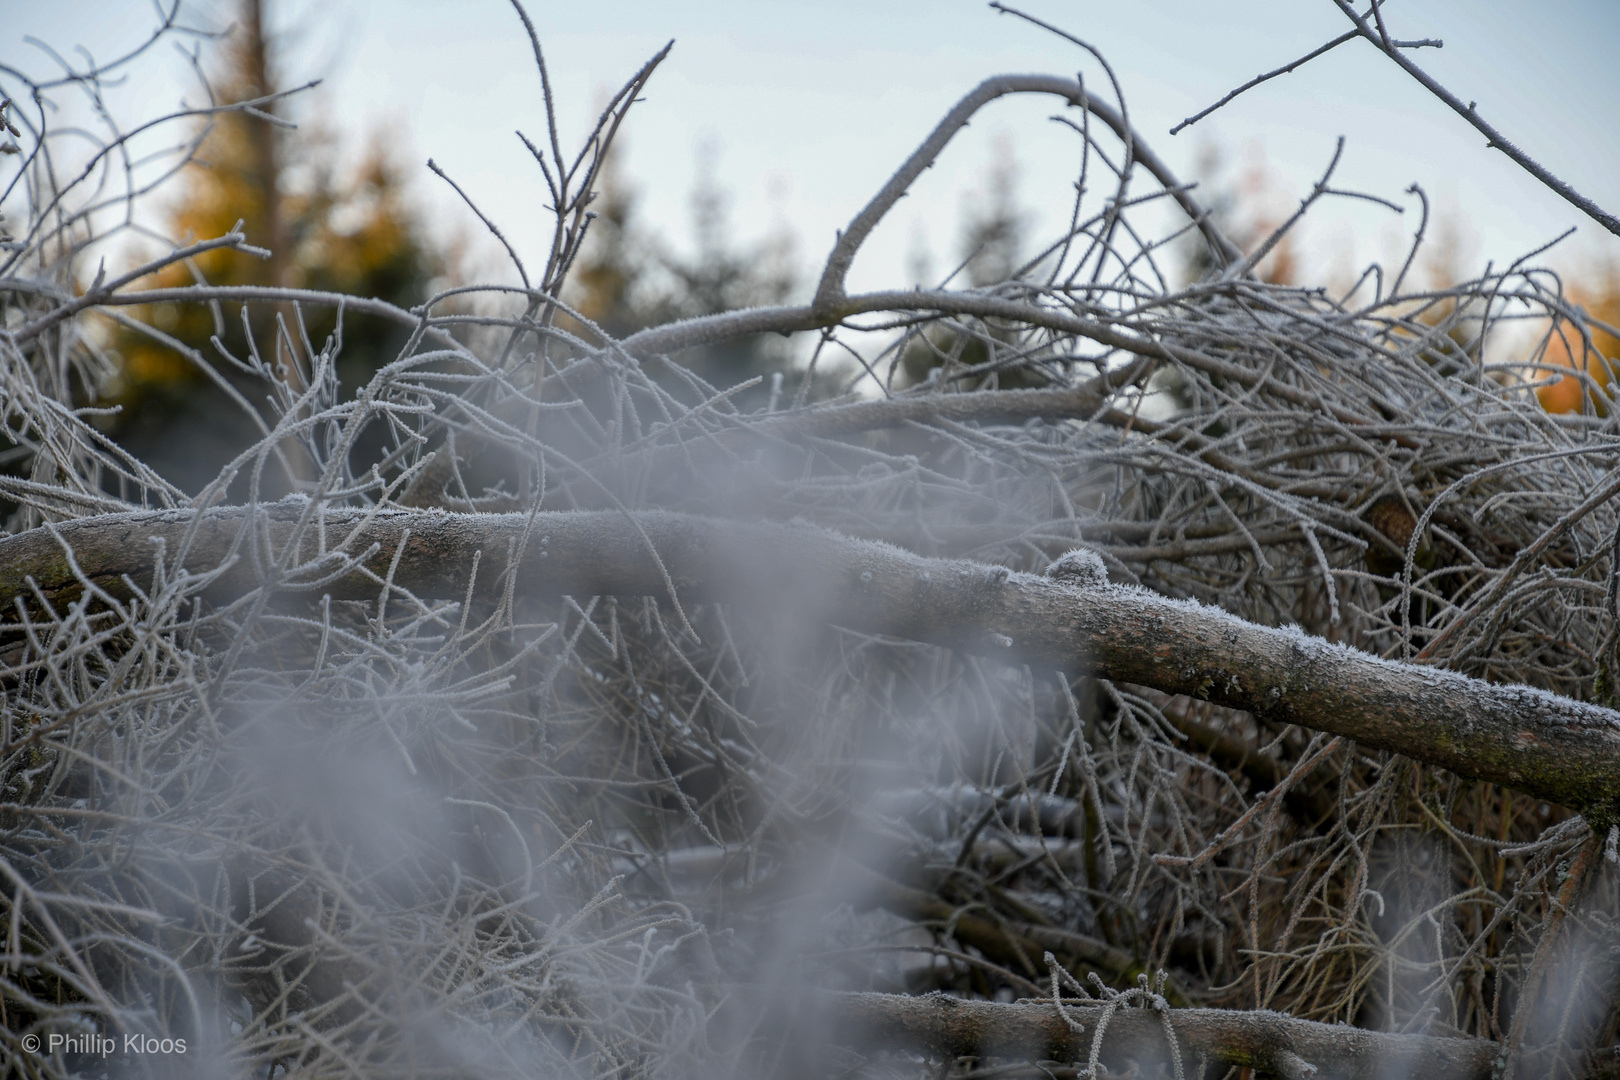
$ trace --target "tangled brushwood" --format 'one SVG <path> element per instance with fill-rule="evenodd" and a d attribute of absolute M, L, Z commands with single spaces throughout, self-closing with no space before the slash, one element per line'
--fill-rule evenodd
<path fill-rule="evenodd" d="M 615 95 L 577 157 L 550 130 L 533 146 L 557 225 L 547 264 L 516 287 L 454 290 L 407 312 L 367 298 L 250 287 L 142 288 L 154 270 L 217 247 L 255 251 L 242 233 L 192 241 L 125 275 L 92 269 L 146 184 L 116 129 L 90 154 L 49 127 L 53 96 L 104 93 L 105 69 L 28 87 L 2 68 L 15 135 L 0 289 L 0 396 L 5 420 L 0 635 L 0 1052 L 8 1075 L 1069 1077 L 1101 1075 L 1565 1076 L 1612 1069 L 1620 956 L 1614 828 L 1620 803 L 1620 624 L 1616 612 L 1620 436 L 1604 378 L 1537 367 L 1549 339 L 1593 340 L 1555 275 L 1527 261 L 1436 293 L 1415 290 L 1411 265 L 1369 272 L 1349 295 L 1265 284 L 1240 252 L 1130 126 L 1123 102 L 1063 77 L 994 77 L 967 96 L 840 236 L 811 303 L 692 319 L 612 341 L 566 303 L 605 154 L 662 53 Z M 1070 229 L 1005 282 L 848 295 L 843 276 L 868 233 L 974 113 L 1009 94 L 1047 95 L 1082 161 Z M 180 491 L 97 429 L 108 323 L 139 327 L 205 371 L 259 380 L 240 408 L 264 436 L 201 493 Z M 759 389 L 707 385 L 679 362 L 681 350 L 769 331 L 811 335 L 814 355 Z M 361 387 L 338 384 L 343 311 L 407 326 L 409 345 Z M 127 314 L 153 301 L 212 305 L 221 333 L 202 356 Z M 1199 284 L 1173 288 L 1151 220 L 1168 203 L 1215 267 Z M 1534 389 L 1560 376 L 1587 380 L 1584 413 L 1547 414 Z M 186 158 L 208 117 L 261 100 L 175 114 Z M 185 1054 L 123 1053 L 129 1038 L 185 1040 Z M 339 332 L 312 342 L 303 314 L 335 306 Z M 227 354 L 225 323 L 247 327 L 248 353 Z M 1304 205 L 1337 196 L 1329 171 Z"/>

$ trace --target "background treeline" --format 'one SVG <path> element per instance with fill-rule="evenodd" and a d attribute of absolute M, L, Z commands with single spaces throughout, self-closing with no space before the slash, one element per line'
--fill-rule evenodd
<path fill-rule="evenodd" d="M 233 28 L 218 50 L 209 73 L 221 103 L 266 100 L 257 110 L 295 127 L 232 111 L 211 120 L 198 161 L 188 167 L 168 210 L 163 234 L 177 244 L 219 236 L 237 227 L 270 255 L 256 259 L 228 249 L 209 252 L 163 271 L 150 287 L 213 284 L 315 289 L 379 298 L 407 308 L 479 275 L 478 241 L 430 228 L 411 187 L 417 168 L 390 151 L 386 132 L 372 132 L 358 161 L 341 168 L 339 149 L 357 133 L 336 130 L 305 94 L 295 106 L 275 96 L 291 87 L 269 0 L 240 0 Z M 240 308 L 163 304 L 133 308 L 107 329 L 104 384 L 85 388 L 86 403 L 117 407 L 99 422 L 106 435 L 193 495 L 259 437 L 225 390 L 226 383 L 251 400 L 264 386 L 251 372 L 255 364 L 277 365 L 299 376 L 302 339 L 318 351 L 338 326 L 333 310 L 255 309 L 255 321 L 280 320 L 278 356 L 251 356 Z M 810 287 L 792 234 L 782 230 L 754 243 L 739 242 L 728 215 L 729 195 L 714 177 L 711 154 L 690 197 L 691 251 L 680 253 L 661 227 L 639 215 L 636 186 L 609 163 L 567 301 L 584 318 L 615 338 L 680 319 L 805 299 Z M 1033 214 L 1019 201 L 1017 167 L 1009 145 L 1000 146 L 974 202 L 965 203 L 949 267 L 920 257 L 912 269 L 918 285 L 989 288 L 1012 279 L 1030 256 L 1026 241 Z M 758 407 L 772 392 L 772 375 L 804 363 L 804 352 L 782 337 L 763 335 L 680 352 L 684 375 L 653 374 L 692 397 L 758 379 L 733 399 L 740 408 Z M 1536 394 L 1549 411 L 1607 413 L 1610 367 L 1620 342 L 1600 329 L 1584 339 L 1565 326 L 1548 326 L 1519 348 L 1545 347 L 1550 370 Z M 907 338 L 884 370 L 867 373 L 840 358 L 822 359 L 809 393 L 820 398 L 844 392 L 863 379 L 897 388 L 922 382 L 941 365 L 973 371 L 990 351 L 989 342 L 936 329 Z M 1229 236 L 1251 251 L 1282 223 L 1288 208 L 1261 159 L 1227 171 L 1213 149 L 1200 161 L 1205 196 Z M 337 372 L 341 388 L 357 387 L 401 347 L 408 332 L 373 316 L 345 314 Z M 1620 324 L 1620 267 L 1586 267 L 1567 283 L 1568 297 L 1601 323 Z M 1419 270 L 1437 292 L 1455 285 L 1463 274 L 1456 223 L 1440 222 L 1448 230 Z M 1431 325 L 1445 324 L 1460 356 L 1482 356 L 1479 321 L 1442 299 L 1420 317 Z M 1257 267 L 1268 283 L 1310 285 L 1291 233 Z M 1205 246 L 1192 233 L 1172 261 L 1184 281 L 1197 280 L 1211 266 Z M 984 388 L 1031 386 L 1030 368 L 986 372 L 974 381 Z M 254 339 L 267 340 L 268 325 L 254 325 Z M 1587 377 L 1558 376 L 1560 364 Z"/>

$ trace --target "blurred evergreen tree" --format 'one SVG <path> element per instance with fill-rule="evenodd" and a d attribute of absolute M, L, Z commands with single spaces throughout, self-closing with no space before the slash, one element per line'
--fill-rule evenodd
<path fill-rule="evenodd" d="M 653 258 L 636 222 L 636 193 L 618 172 L 619 153 L 611 150 L 602 171 L 593 208 L 597 213 L 569 281 L 568 302 L 586 318 L 615 338 L 623 338 L 649 325 L 645 281 Z"/>
<path fill-rule="evenodd" d="M 216 116 L 196 162 L 186 168 L 167 228 L 176 244 L 223 235 L 240 220 L 249 242 L 271 250 L 268 260 L 222 249 L 170 267 L 143 284 L 154 289 L 187 286 L 199 278 L 213 284 L 311 288 L 380 298 L 405 307 L 421 302 L 444 266 L 407 204 L 402 170 L 377 138 L 353 173 L 338 174 L 336 135 L 317 124 L 291 130 L 239 112 Z M 191 360 L 141 330 L 118 325 L 108 343 L 119 373 L 100 395 L 122 411 L 104 423 L 109 435 L 183 489 L 195 493 L 215 477 L 224 464 L 259 437 L 255 426 Z M 231 103 L 266 97 L 285 89 L 276 41 L 269 31 L 268 0 L 243 0 L 213 81 L 219 101 Z M 209 341 L 220 330 L 206 305 L 159 304 L 130 310 L 133 318 L 199 351 L 254 404 L 266 400 L 264 384 L 234 368 Z M 338 374 L 342 388 L 351 390 L 397 354 L 409 331 L 381 318 L 345 312 Z M 296 341 L 300 333 L 289 305 L 252 304 L 248 315 L 262 354 L 273 346 L 276 317 L 282 316 Z M 338 325 L 335 308 L 304 308 L 309 339 L 318 350 Z M 241 309 L 225 309 L 221 340 L 234 357 L 247 357 Z M 283 118 L 291 106 L 280 100 L 261 110 Z"/>
<path fill-rule="evenodd" d="M 729 195 L 715 180 L 713 150 L 700 150 L 700 169 L 690 202 L 695 245 L 691 256 L 676 253 L 662 237 L 644 228 L 637 217 L 635 193 L 609 157 L 596 206 L 598 214 L 573 275 L 569 301 L 580 313 L 616 338 L 671 321 L 723 313 L 746 307 L 788 304 L 797 285 L 792 236 L 784 231 L 752 246 L 739 246 L 734 239 L 729 212 Z M 741 407 L 753 407 L 768 397 L 771 375 L 790 371 L 795 359 L 787 341 L 773 335 L 756 335 L 683 351 L 672 359 L 716 388 L 726 389 L 759 376 L 761 385 L 732 399 Z M 672 377 L 651 372 L 678 391 Z"/>
<path fill-rule="evenodd" d="M 1025 245 L 1031 216 L 1018 197 L 1018 168 L 1011 144 L 1005 137 L 997 140 L 994 156 L 985 174 L 985 189 L 967 198 L 958 244 L 960 255 L 954 278 L 946 283 L 923 283 L 925 287 L 960 286 L 983 289 L 1011 281 L 1026 261 Z M 978 368 L 990 361 L 992 341 L 1012 340 L 990 325 L 983 336 L 936 329 L 917 336 L 904 350 L 895 380 L 897 387 L 925 382 L 932 371 L 948 366 L 952 372 Z M 1046 380 L 1025 369 L 1014 367 L 1006 370 L 990 371 L 961 380 L 962 389 L 991 388 L 1013 389 L 1046 385 Z"/>
<path fill-rule="evenodd" d="M 986 189 L 963 216 L 959 246 L 968 286 L 984 288 L 1011 280 L 1024 261 L 1030 214 L 1020 201 L 1018 193 L 1019 171 L 1010 139 L 1004 135 L 997 139 L 994 158 L 986 175 Z"/>

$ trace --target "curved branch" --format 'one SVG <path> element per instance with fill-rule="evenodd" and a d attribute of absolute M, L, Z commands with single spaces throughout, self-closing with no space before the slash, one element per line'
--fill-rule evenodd
<path fill-rule="evenodd" d="M 850 316 L 880 312 L 924 311 L 1003 319 L 1075 335 L 1141 358 L 1174 361 L 1249 388 L 1264 385 L 1267 392 L 1309 411 L 1320 411 L 1349 426 L 1368 429 L 1376 421 L 1312 392 L 1271 377 L 1267 373 L 1103 321 L 1081 317 L 1067 311 L 979 293 L 933 290 L 898 290 L 864 294 L 843 300 L 832 313 L 819 313 L 812 307 L 757 308 L 685 320 L 638 332 L 624 339 L 619 346 L 633 356 L 646 357 L 755 334 L 806 331 L 836 325 Z M 1416 446 L 1408 434 L 1385 435 L 1401 446 Z"/>
<path fill-rule="evenodd" d="M 422 596 L 466 596 L 475 553 L 488 553 L 473 596 L 488 601 L 499 595 L 510 572 L 524 594 L 666 596 L 671 580 L 682 594 L 788 611 L 807 624 L 827 623 L 939 645 L 1040 668 L 1090 672 L 1247 711 L 1267 720 L 1322 730 L 1607 818 L 1620 809 L 1620 713 L 1522 686 L 1495 685 L 1444 670 L 1388 661 L 1302 633 L 1250 624 L 1213 608 L 1107 583 L 1076 584 L 967 561 L 930 558 L 815 527 L 716 520 L 658 511 L 495 514 L 327 509 L 321 530 L 295 530 L 305 506 L 287 501 L 250 513 L 241 507 L 87 517 L 0 539 L 0 596 L 25 604 L 38 595 L 59 609 L 93 584 L 113 597 L 129 597 L 152 581 L 154 540 L 178 555 L 168 573 L 216 571 L 207 593 L 231 599 L 260 585 L 259 566 L 306 566 L 280 585 L 362 600 L 377 597 L 385 578 Z M 520 566 L 506 567 L 503 552 L 523 551 Z M 351 564 L 334 566 L 332 552 L 349 553 Z"/>
<path fill-rule="evenodd" d="M 1230 263 L 1240 260 L 1243 253 L 1221 233 L 1204 208 L 1198 205 L 1164 162 L 1148 148 L 1140 135 L 1130 130 L 1119 112 L 1088 94 L 1077 80 L 1045 75 L 1000 75 L 986 80 L 963 98 L 943 119 L 886 184 L 843 230 L 828 258 L 810 309 L 821 315 L 833 311 L 844 298 L 844 280 L 857 251 L 871 231 L 976 112 L 994 99 L 1017 93 L 1040 93 L 1063 97 L 1071 104 L 1085 108 L 1133 145 L 1135 160 L 1143 165 L 1173 197 L 1204 234 L 1218 258 Z"/>
<path fill-rule="evenodd" d="M 1121 427 L 1129 426 L 1133 417 L 1109 406 L 1111 395 L 1142 377 L 1149 363 L 1140 360 L 1112 369 L 1075 386 L 947 393 L 919 392 L 863 401 L 848 401 L 747 418 L 737 424 L 705 435 L 697 450 L 753 439 L 837 438 L 863 432 L 914 424 L 935 425 L 945 423 L 1022 423 L 1029 420 L 1090 419 Z M 638 453 L 655 456 L 664 448 L 656 448 Z"/>

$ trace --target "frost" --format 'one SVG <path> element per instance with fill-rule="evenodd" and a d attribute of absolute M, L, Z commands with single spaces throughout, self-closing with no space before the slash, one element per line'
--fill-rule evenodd
<path fill-rule="evenodd" d="M 1107 569 L 1101 557 L 1094 551 L 1088 548 L 1074 548 L 1053 561 L 1044 572 L 1046 577 L 1062 583 L 1080 587 L 1102 586 L 1109 583 Z"/>
<path fill-rule="evenodd" d="M 559 230 L 545 281 L 406 316 L 413 344 L 358 388 L 337 380 L 338 337 L 304 346 L 316 307 L 402 316 L 360 296 L 274 304 L 194 288 L 248 316 L 232 341 L 284 320 L 239 367 L 256 383 L 247 420 L 275 427 L 195 500 L 116 450 L 72 392 L 103 380 L 102 301 L 78 253 L 101 247 L 115 173 L 80 208 L 49 191 L 7 276 L 0 381 L 11 439 L 0 484 L 12 546 L 78 560 L 52 590 L 12 589 L 0 633 L 0 718 L 7 736 L 0 901 L 13 907 L 7 993 L 32 1012 L 7 1028 L 78 1024 L 87 1005 L 112 1026 L 214 1024 L 231 1065 L 249 1073 L 438 1075 L 676 1077 L 762 1073 L 732 1053 L 728 1002 L 831 986 L 941 987 L 953 993 L 1020 995 L 1054 927 L 1110 938 L 1099 912 L 1128 932 L 1126 955 L 1096 977 L 1129 982 L 1148 943 L 1192 942 L 1188 1000 L 1261 971 L 1280 1007 L 1351 1017 L 1381 965 L 1523 997 L 1529 931 L 1468 940 L 1477 906 L 1426 902 L 1403 930 L 1401 854 L 1378 846 L 1423 820 L 1424 800 L 1372 798 L 1388 773 L 1347 747 L 1322 750 L 1322 773 L 1282 790 L 1267 769 L 1319 768 L 1263 721 L 1279 702 L 1294 721 L 1354 733 L 1347 705 L 1360 692 L 1442 732 L 1417 751 L 1540 755 L 1580 724 L 1617 732 L 1616 714 L 1535 690 L 1392 661 L 1276 623 L 1293 617 L 1394 656 L 1433 641 L 1450 609 L 1496 596 L 1441 654 L 1577 694 L 1590 684 L 1616 508 L 1591 497 L 1620 464 L 1606 428 L 1552 420 L 1518 380 L 1454 379 L 1435 359 L 1454 342 L 1379 278 L 1368 308 L 1239 273 L 1173 292 L 1153 269 L 1161 244 L 1124 221 L 1143 186 L 1102 167 L 1074 195 L 1102 210 L 1024 278 L 877 300 L 860 319 L 812 312 L 829 355 L 885 363 L 829 401 L 802 365 L 770 371 L 768 404 L 670 359 L 710 342 L 803 331 L 806 309 L 760 307 L 651 327 L 622 341 L 559 306 L 616 118 L 550 174 Z M 1370 548 L 1419 489 L 1450 522 L 1472 520 L 1527 560 L 1553 520 L 1567 531 L 1514 590 L 1500 560 L 1410 626 Z M 1533 926 L 1574 819 L 1537 836 L 1533 801 L 1502 799 L 1503 836 L 1543 845 L 1511 870 L 1525 886 L 1490 902 L 1500 926 Z M 1576 321 L 1561 301 L 1533 306 L 1536 278 L 1498 274 L 1419 302 L 1483 328 L 1511 296 L 1517 318 Z M 894 865 L 958 916 L 929 923 L 872 907 L 868 878 Z M 1387 943 L 1436 940 L 1431 958 L 1368 948 L 1362 899 L 1390 900 Z M 1089 669 L 1074 639 L 1099 624 L 1126 628 L 1118 670 Z M 1072 319 L 1154 349 L 1156 371 L 1108 386 L 1133 361 Z M 1410 990 L 1385 982 L 1379 1018 L 1416 1029 Z M 1496 440 L 1485 465 L 1442 493 L 1433 481 Z M 999 929 L 955 957 L 939 953 L 970 920 Z M 939 813 L 882 803 L 924 784 Z M 922 1075 L 922 1061 L 883 1049 L 885 1074 Z M 1096 111 L 1083 86 L 1061 79 L 1042 90 Z M 405 485 L 447 469 L 460 478 L 423 493 Z M 1392 429 L 1419 433 L 1425 454 L 1386 442 Z M 932 345 L 939 362 L 918 379 L 910 359 Z M 100 989 L 53 975 L 94 969 Z M 150 272 L 182 267 L 175 247 Z"/>

